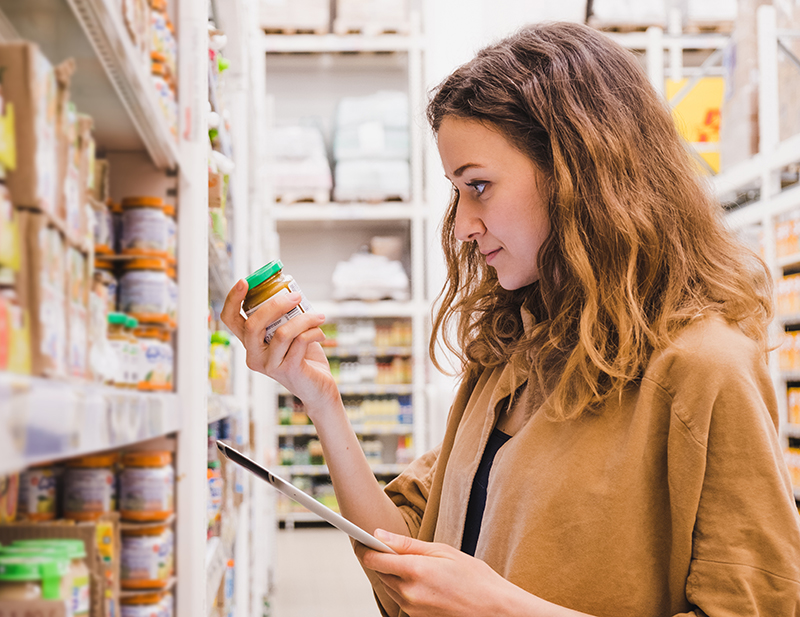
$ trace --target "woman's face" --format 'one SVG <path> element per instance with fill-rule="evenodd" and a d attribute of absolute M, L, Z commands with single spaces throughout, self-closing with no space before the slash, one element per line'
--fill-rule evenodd
<path fill-rule="evenodd" d="M 515 147 L 498 131 L 476 120 L 447 117 L 441 123 L 438 134 L 438 146 L 446 177 L 451 181 L 459 194 L 455 225 L 455 237 L 462 242 L 474 241 L 487 264 L 495 269 L 500 285 L 507 290 L 519 289 L 538 280 L 537 254 L 550 229 L 544 187 L 544 177 L 530 158 Z"/>

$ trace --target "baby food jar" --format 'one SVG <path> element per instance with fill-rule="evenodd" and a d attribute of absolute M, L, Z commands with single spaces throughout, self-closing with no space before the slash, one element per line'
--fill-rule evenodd
<path fill-rule="evenodd" d="M 108 312 L 115 312 L 117 309 L 118 287 L 118 282 L 114 271 L 114 267 L 112 262 L 106 259 L 96 258 L 94 268 L 94 279 L 103 285 L 107 290 L 108 306 L 107 308 Z"/>
<path fill-rule="evenodd" d="M 167 273 L 168 278 L 167 285 L 167 294 L 168 300 L 167 302 L 168 326 L 173 329 L 177 327 L 178 297 L 178 287 L 176 270 L 174 266 L 167 266 Z"/>
<path fill-rule="evenodd" d="M 283 272 L 283 263 L 279 260 L 270 262 L 247 277 L 248 291 L 243 303 L 243 309 L 248 317 L 270 298 L 281 293 L 301 292 L 301 301 L 299 305 L 267 326 L 264 341 L 268 344 L 276 331 L 279 327 L 294 317 L 312 310 L 311 306 L 292 276 Z"/>
<path fill-rule="evenodd" d="M 126 589 L 149 589 L 166 587 L 173 572 L 173 560 L 174 543 L 172 539 L 172 532 L 165 525 L 122 530 L 121 569 L 121 586 Z"/>
<path fill-rule="evenodd" d="M 177 223 L 175 206 L 167 203 L 164 208 L 164 212 L 166 219 L 166 246 L 167 260 L 169 264 L 173 265 L 176 263 L 177 251 Z"/>
<path fill-rule="evenodd" d="M 164 211 L 164 204 L 161 198 L 149 196 L 142 197 L 130 197 L 122 200 L 122 236 L 120 242 L 120 252 L 129 255 L 136 255 L 166 257 L 167 251 L 167 221 Z"/>
<path fill-rule="evenodd" d="M 96 201 L 93 208 L 94 218 L 94 225 L 93 229 L 94 247 L 95 253 L 99 255 L 104 254 L 112 254 L 114 245 L 114 236 L 112 216 L 111 211 L 107 205 Z"/>
<path fill-rule="evenodd" d="M 112 312 L 107 315 L 108 326 L 107 337 L 109 346 L 114 351 L 114 359 L 115 365 L 110 372 L 114 374 L 113 382 L 116 387 L 121 388 L 126 388 L 130 387 L 130 353 L 129 349 L 130 341 L 129 337 L 126 331 L 126 326 L 128 322 L 128 316 L 123 313 Z"/>
<path fill-rule="evenodd" d="M 168 388 L 166 364 L 166 357 L 162 335 L 163 329 L 151 326 L 143 326 L 136 329 L 135 333 L 139 343 L 139 380 L 137 386 L 139 390 L 149 391 L 164 390 Z"/>
<path fill-rule="evenodd" d="M 18 519 L 38 522 L 52 520 L 56 517 L 56 475 L 53 467 L 32 467 L 20 473 L 18 506 L 17 511 Z"/>
<path fill-rule="evenodd" d="M 103 514 L 116 510 L 116 495 L 114 467 L 119 457 L 114 453 L 80 457 L 67 462 L 64 474 L 64 517 L 70 519 L 78 521 L 90 521 L 97 520 Z"/>
<path fill-rule="evenodd" d="M 162 329 L 160 331 L 162 347 L 162 355 L 164 364 L 165 376 L 164 390 L 172 390 L 174 378 L 174 352 L 172 344 L 171 334 L 170 330 Z"/>
<path fill-rule="evenodd" d="M 124 273 L 121 277 L 119 289 L 119 307 L 121 311 L 137 318 L 140 322 L 151 323 L 169 323 L 168 308 L 168 277 L 166 273 L 166 265 L 163 259 L 155 258 L 138 258 L 125 263 Z"/>
<path fill-rule="evenodd" d="M 63 581 L 67 575 L 69 564 L 67 559 L 45 554 L 33 555 L 13 555 L 5 554 L 0 556 L 0 602 L 5 601 L 35 600 L 39 599 L 52 600 L 63 600 L 67 608 L 67 615 L 72 615 L 69 591 L 64 585 Z"/>
<path fill-rule="evenodd" d="M 171 453 L 164 451 L 127 452 L 123 457 L 123 470 L 120 475 L 120 512 L 123 519 L 137 521 L 164 521 L 174 512 L 174 474 Z"/>
<path fill-rule="evenodd" d="M 61 597 L 68 602 L 68 614 L 79 617 L 88 615 L 90 607 L 90 573 L 85 560 L 87 555 L 84 542 L 79 539 L 70 539 L 53 538 L 49 539 L 35 539 L 17 540 L 12 543 L 12 548 L 17 547 L 39 550 L 42 557 L 53 560 L 60 559 L 64 560 L 61 582 Z"/>
<path fill-rule="evenodd" d="M 163 617 L 163 594 L 159 592 L 148 592 L 120 598 L 120 617 Z"/>

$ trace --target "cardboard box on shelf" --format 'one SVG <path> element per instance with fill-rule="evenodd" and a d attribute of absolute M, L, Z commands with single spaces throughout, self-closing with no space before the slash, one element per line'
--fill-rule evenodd
<path fill-rule="evenodd" d="M 67 538 L 83 540 L 86 550 L 86 564 L 90 572 L 90 617 L 112 617 L 119 614 L 120 574 L 120 531 L 119 514 L 115 512 L 102 515 L 100 519 L 94 522 L 75 523 L 63 520 L 36 524 L 27 523 L 0 525 L 0 544 L 6 545 L 21 539 Z M 22 612 L 18 616 L 38 615 L 38 613 Z M 14 613 L 6 613 L 10 616 Z"/>
<path fill-rule="evenodd" d="M 88 339 L 89 321 L 89 303 L 91 284 L 90 263 L 86 254 L 73 247 L 67 247 L 67 322 L 68 344 L 67 362 L 69 374 L 78 377 L 87 377 L 89 373 L 88 359 L 89 347 Z"/>
<path fill-rule="evenodd" d="M 259 0 L 259 25 L 266 31 L 277 31 L 289 34 L 297 32 L 312 32 L 316 34 L 322 34 L 330 32 L 330 21 L 331 17 L 329 0 Z"/>
<path fill-rule="evenodd" d="M 19 279 L 20 304 L 29 312 L 31 327 L 30 343 L 32 374 L 43 376 L 65 376 L 67 372 L 67 354 L 66 241 L 62 232 L 46 214 L 28 210 L 18 210 L 20 234 L 23 242 L 21 275 Z"/>
<path fill-rule="evenodd" d="M 0 617 L 67 617 L 66 606 L 63 601 L 51 600 L 4 600 L 0 602 Z"/>
<path fill-rule="evenodd" d="M 57 206 L 57 127 L 56 123 L 57 89 L 53 68 L 35 44 L 26 42 L 0 44 L 0 72 L 3 97 L 6 102 L 13 104 L 16 148 L 16 169 L 7 173 L 6 182 L 15 206 L 36 208 L 55 214 Z"/>

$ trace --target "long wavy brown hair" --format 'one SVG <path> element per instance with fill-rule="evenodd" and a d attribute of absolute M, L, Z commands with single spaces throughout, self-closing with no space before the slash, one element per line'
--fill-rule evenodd
<path fill-rule="evenodd" d="M 655 91 L 634 55 L 595 30 L 579 24 L 557 23 L 531 26 L 481 51 L 432 91 L 426 114 L 435 134 L 446 117 L 477 120 L 498 131 L 536 163 L 548 180 L 547 206 L 551 229 L 538 254 L 539 281 L 515 291 L 504 290 L 473 242 L 457 242 L 454 233 L 458 197 L 455 191 L 443 222 L 441 236 L 448 274 L 434 317 L 430 351 L 437 368 L 436 344 L 439 339 L 460 359 L 468 376 L 479 368 L 500 366 L 522 350 L 529 355 L 531 372 L 550 418 L 564 420 L 599 411 L 609 398 L 638 383 L 653 352 L 665 347 L 689 321 L 714 313 L 739 326 L 746 335 L 768 347 L 767 326 L 772 317 L 772 282 L 766 264 L 726 228 L 722 209 L 698 171 L 662 97 Z M 526 333 L 519 313 L 523 305 L 534 315 L 534 326 Z"/>

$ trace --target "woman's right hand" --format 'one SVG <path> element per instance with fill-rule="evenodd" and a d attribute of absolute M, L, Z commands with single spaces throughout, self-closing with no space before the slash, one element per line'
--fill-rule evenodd
<path fill-rule="evenodd" d="M 289 320 L 277 329 L 269 343 L 265 343 L 264 338 L 267 326 L 297 306 L 301 300 L 300 293 L 278 294 L 268 300 L 247 318 L 242 315 L 241 307 L 248 290 L 247 282 L 241 279 L 230 291 L 225 301 L 220 318 L 245 347 L 248 368 L 273 378 L 302 400 L 311 415 L 315 409 L 325 408 L 339 399 L 339 393 L 326 356 L 320 344 L 326 337 L 319 327 L 324 321 L 323 314 L 303 313 Z"/>

